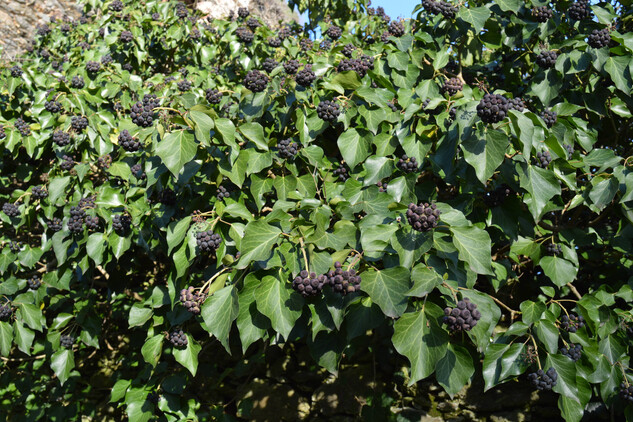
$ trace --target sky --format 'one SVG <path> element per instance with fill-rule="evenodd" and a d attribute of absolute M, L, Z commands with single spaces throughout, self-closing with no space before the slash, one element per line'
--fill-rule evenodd
<path fill-rule="evenodd" d="M 408 18 L 411 17 L 411 13 L 416 5 L 420 3 L 420 0 L 372 0 L 372 5 L 370 6 L 376 8 L 382 6 L 385 10 L 386 14 L 390 16 L 393 19 L 400 17 Z M 302 22 L 305 22 L 307 20 L 306 16 L 302 16 Z"/>

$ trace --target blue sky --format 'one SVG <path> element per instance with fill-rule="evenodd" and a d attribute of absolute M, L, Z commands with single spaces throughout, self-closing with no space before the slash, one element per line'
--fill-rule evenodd
<path fill-rule="evenodd" d="M 407 18 L 411 17 L 411 13 L 416 5 L 421 2 L 418 0 L 372 0 L 372 7 L 376 8 L 380 6 L 384 8 L 386 13 L 393 19 L 400 17 L 404 17 Z M 302 21 L 308 19 L 304 16 L 302 16 Z"/>

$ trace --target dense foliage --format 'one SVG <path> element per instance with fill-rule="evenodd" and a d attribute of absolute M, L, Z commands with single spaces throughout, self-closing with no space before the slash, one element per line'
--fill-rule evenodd
<path fill-rule="evenodd" d="M 590 402 L 604 402 L 618 418 L 633 420 L 630 355 L 633 344 L 633 161 L 632 36 L 629 4 L 503 0 L 460 3 L 426 0 L 414 8 L 414 19 L 395 20 L 359 1 L 289 1 L 303 12 L 310 5 L 311 24 L 268 27 L 244 9 L 228 20 L 204 20 L 178 2 L 85 0 L 85 16 L 75 21 L 60 20 L 37 30 L 30 52 L 2 69 L 0 184 L 0 275 L 1 410 L 8 416 L 68 420 L 105 411 L 104 398 L 133 421 L 233 418 L 238 409 L 222 388 L 264 361 L 272 347 L 307 347 L 315 364 L 335 374 L 341 365 L 377 351 L 405 385 L 433 376 L 452 397 L 474 378 L 483 378 L 485 389 L 513 380 L 557 397 L 562 417 L 577 422 Z"/>

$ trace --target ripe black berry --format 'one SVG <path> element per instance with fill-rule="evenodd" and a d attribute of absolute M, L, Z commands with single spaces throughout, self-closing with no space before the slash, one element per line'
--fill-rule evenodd
<path fill-rule="evenodd" d="M 334 176 L 339 177 L 337 178 L 341 181 L 346 181 L 350 176 L 347 167 L 342 163 L 340 163 L 336 169 L 334 171 Z"/>
<path fill-rule="evenodd" d="M 477 308 L 476 304 L 472 302 L 467 298 L 459 301 L 455 308 L 446 307 L 444 310 L 445 315 L 442 321 L 447 324 L 450 331 L 456 332 L 457 331 L 469 331 L 476 326 L 481 317 L 481 313 Z"/>
<path fill-rule="evenodd" d="M 250 13 L 248 8 L 246 7 L 239 7 L 237 13 L 240 18 L 244 19 L 249 16 Z"/>
<path fill-rule="evenodd" d="M 503 184 L 494 190 L 485 193 L 483 199 L 488 208 L 493 208 L 502 205 L 506 198 L 510 196 L 513 192 L 511 188 L 507 184 Z"/>
<path fill-rule="evenodd" d="M 40 199 L 40 200 L 45 198 L 48 197 L 48 193 L 45 186 L 34 186 L 32 190 L 32 197 L 35 199 Z"/>
<path fill-rule="evenodd" d="M 297 71 L 300 65 L 298 61 L 293 59 L 291 59 L 283 64 L 284 70 L 287 74 L 293 74 L 297 73 Z"/>
<path fill-rule="evenodd" d="M 48 225 L 48 226 L 53 232 L 57 232 L 62 230 L 62 221 L 58 218 L 55 217 L 51 220 L 49 220 Z"/>
<path fill-rule="evenodd" d="M 320 50 L 324 51 L 328 51 L 331 47 L 332 43 L 329 39 L 326 39 L 322 41 L 319 46 Z"/>
<path fill-rule="evenodd" d="M 313 41 L 309 39 L 305 38 L 300 41 L 300 46 L 303 51 L 307 51 L 312 49 L 313 47 Z"/>
<path fill-rule="evenodd" d="M 459 9 L 455 6 L 448 2 L 444 1 L 437 1 L 437 7 L 439 11 L 445 18 L 450 19 L 454 19 Z"/>
<path fill-rule="evenodd" d="M 263 63 L 262 65 L 262 69 L 268 73 L 271 73 L 275 68 L 279 66 L 278 62 L 271 58 L 266 58 Z"/>
<path fill-rule="evenodd" d="M 406 214 L 409 224 L 417 231 L 424 232 L 429 231 L 436 227 L 439 221 L 440 211 L 435 204 L 421 203 L 417 205 L 414 203 L 410 203 Z"/>
<path fill-rule="evenodd" d="M 12 77 L 17 78 L 21 77 L 23 73 L 22 69 L 17 65 L 15 65 L 10 69 L 10 73 Z"/>
<path fill-rule="evenodd" d="M 191 89 L 191 82 L 185 78 L 177 83 L 177 87 L 181 92 L 185 92 Z"/>
<path fill-rule="evenodd" d="M 405 154 L 399 159 L 397 163 L 397 167 L 401 170 L 406 173 L 410 173 L 415 172 L 419 170 L 419 165 L 415 157 L 409 157 Z"/>
<path fill-rule="evenodd" d="M 554 256 L 559 256 L 562 252 L 561 246 L 562 245 L 558 244 L 551 243 L 546 245 L 546 251 L 547 255 Z"/>
<path fill-rule="evenodd" d="M 53 100 L 51 101 L 46 101 L 44 106 L 46 110 L 52 113 L 59 113 L 62 109 L 62 105 L 58 102 Z"/>
<path fill-rule="evenodd" d="M 622 399 L 629 402 L 633 403 L 633 385 L 622 382 L 620 385 L 620 389 L 619 394 Z"/>
<path fill-rule="evenodd" d="M 290 159 L 294 158 L 298 151 L 298 144 L 294 142 L 290 138 L 288 139 L 280 140 L 277 145 L 280 157 L 286 159 Z"/>
<path fill-rule="evenodd" d="M 297 83 L 303 87 L 307 87 L 311 85 L 314 81 L 316 79 L 316 75 L 314 71 L 312 71 L 311 66 L 307 65 L 306 67 L 297 73 L 295 78 Z"/>
<path fill-rule="evenodd" d="M 522 98 L 518 97 L 514 98 L 513 98 L 508 101 L 508 110 L 515 110 L 519 112 L 521 112 L 526 108 L 525 103 Z"/>
<path fill-rule="evenodd" d="M 393 21 L 389 24 L 389 28 L 388 32 L 393 36 L 398 38 L 403 36 L 405 33 L 405 28 L 403 22 L 399 21 Z"/>
<path fill-rule="evenodd" d="M 553 368 L 549 368 L 546 373 L 541 369 L 533 373 L 528 374 L 528 378 L 536 389 L 540 391 L 548 391 L 552 389 L 557 383 L 557 371 Z"/>
<path fill-rule="evenodd" d="M 582 345 L 578 344 L 573 344 L 573 343 L 568 346 L 569 347 L 564 347 L 560 348 L 560 350 L 561 354 L 568 357 L 575 362 L 579 360 L 581 358 L 582 350 Z"/>
<path fill-rule="evenodd" d="M 21 214 L 20 213 L 18 206 L 16 204 L 8 203 L 8 202 L 3 204 L 2 209 L 5 214 L 9 217 L 17 217 Z"/>
<path fill-rule="evenodd" d="M 541 113 L 541 117 L 545 122 L 548 128 L 551 128 L 556 123 L 557 119 L 557 114 L 554 112 L 549 110 L 545 110 Z"/>
<path fill-rule="evenodd" d="M 551 163 L 552 159 L 551 155 L 549 151 L 538 151 L 536 155 L 537 161 L 536 165 L 542 168 L 547 168 L 550 163 Z"/>
<path fill-rule="evenodd" d="M 79 89 L 84 88 L 85 84 L 85 83 L 82 77 L 77 75 L 72 78 L 70 84 L 72 88 L 77 88 Z"/>
<path fill-rule="evenodd" d="M 199 249 L 203 252 L 215 252 L 221 244 L 222 240 L 219 234 L 215 234 L 212 230 L 209 230 L 196 233 L 196 242 Z"/>
<path fill-rule="evenodd" d="M 20 117 L 15 120 L 14 124 L 15 128 L 19 131 L 22 136 L 29 136 L 31 133 L 30 125 L 24 121 L 26 120 Z"/>
<path fill-rule="evenodd" d="M 263 25 L 255 18 L 250 18 L 246 21 L 246 25 L 253 31 L 254 31 L 259 27 Z"/>
<path fill-rule="evenodd" d="M 36 275 L 34 275 L 27 279 L 27 285 L 29 289 L 33 290 L 37 290 L 41 285 L 41 279 Z"/>
<path fill-rule="evenodd" d="M 563 146 L 567 152 L 568 156 L 568 159 L 571 159 L 573 155 L 574 151 L 574 149 L 573 145 L 568 144 L 564 144 Z"/>
<path fill-rule="evenodd" d="M 600 48 L 608 46 L 611 41 L 610 33 L 608 27 L 603 29 L 599 30 L 594 29 L 588 37 L 588 43 L 590 47 L 596 48 Z"/>
<path fill-rule="evenodd" d="M 208 102 L 212 104 L 219 104 L 222 98 L 222 94 L 219 90 L 210 88 L 206 90 L 205 96 Z"/>
<path fill-rule="evenodd" d="M 447 93 L 451 96 L 455 95 L 457 92 L 461 91 L 463 87 L 463 83 L 462 82 L 459 78 L 449 78 L 444 84 L 442 88 L 443 93 Z"/>
<path fill-rule="evenodd" d="M 133 123 L 139 126 L 144 127 L 148 127 L 152 126 L 153 122 L 153 111 L 152 111 L 155 107 L 153 103 L 148 104 L 146 105 L 142 102 L 138 102 L 131 106 L 130 115 Z"/>
<path fill-rule="evenodd" d="M 143 171 L 142 166 L 140 163 L 136 163 L 138 164 L 135 164 L 130 168 L 131 172 L 134 176 L 135 177 L 140 180 L 146 179 L 146 173 Z"/>
<path fill-rule="evenodd" d="M 101 67 L 101 65 L 99 62 L 95 61 L 88 61 L 86 65 L 86 70 L 90 73 L 95 73 L 99 71 Z"/>
<path fill-rule="evenodd" d="M 206 294 L 200 291 L 195 290 L 193 286 L 191 286 L 186 289 L 182 289 L 180 292 L 180 300 L 185 309 L 195 315 L 200 314 L 201 307 L 207 296 Z"/>
<path fill-rule="evenodd" d="M 355 48 L 353 44 L 346 44 L 342 50 L 342 54 L 349 58 L 352 58 Z"/>
<path fill-rule="evenodd" d="M 75 338 L 71 335 L 62 335 L 60 338 L 60 346 L 67 349 L 71 349 L 75 342 Z"/>
<path fill-rule="evenodd" d="M 183 331 L 184 330 L 174 330 L 169 333 L 168 341 L 175 347 L 178 348 L 185 348 L 188 344 L 188 339 L 186 335 Z"/>
<path fill-rule="evenodd" d="M 73 116 L 71 119 L 71 126 L 75 131 L 80 132 L 87 128 L 88 126 L 88 119 L 84 116 Z"/>
<path fill-rule="evenodd" d="M 122 1 L 120 0 L 115 0 L 109 5 L 109 9 L 113 11 L 118 12 L 122 11 L 124 6 Z"/>
<path fill-rule="evenodd" d="M 567 10 L 567 14 L 569 18 L 578 21 L 583 20 L 591 16 L 591 11 L 589 7 L 589 0 L 578 0 L 570 5 Z"/>
<path fill-rule="evenodd" d="M 328 100 L 323 100 L 325 101 L 321 101 L 317 107 L 317 116 L 323 120 L 333 122 L 331 121 L 336 121 L 340 114 L 340 108 L 338 104 L 332 101 Z"/>
<path fill-rule="evenodd" d="M 118 214 L 113 216 L 112 221 L 112 225 L 113 229 L 118 235 L 123 236 L 127 234 L 131 227 L 131 217 L 126 214 Z"/>
<path fill-rule="evenodd" d="M 71 156 L 65 155 L 62 156 L 62 161 L 60 164 L 61 169 L 67 171 L 71 170 L 74 167 L 75 163 L 74 159 Z"/>
<path fill-rule="evenodd" d="M 92 195 L 80 199 L 78 203 L 78 207 L 82 210 L 95 208 L 96 206 L 95 199 L 96 201 L 96 195 Z"/>
<path fill-rule="evenodd" d="M 253 41 L 254 37 L 254 33 L 248 28 L 243 26 L 238 28 L 237 28 L 235 32 L 239 40 L 244 43 L 249 44 Z"/>
<path fill-rule="evenodd" d="M 334 40 L 336 40 L 340 38 L 342 34 L 342 30 L 339 27 L 332 25 L 325 32 L 327 36 Z"/>
<path fill-rule="evenodd" d="M 250 70 L 247 74 L 243 82 L 247 89 L 254 92 L 261 92 L 265 90 L 269 80 L 267 75 L 257 70 Z"/>
<path fill-rule="evenodd" d="M 531 13 L 533 18 L 538 22 L 542 23 L 546 22 L 553 17 L 553 12 L 549 7 L 545 6 L 540 6 L 542 7 L 535 7 L 533 8 Z"/>
<path fill-rule="evenodd" d="M 10 319 L 13 314 L 13 309 L 10 303 L 3 303 L 5 304 L 0 304 L 0 321 L 6 321 Z"/>
<path fill-rule="evenodd" d="M 377 185 L 379 189 L 379 192 L 387 192 L 388 184 L 387 182 L 378 182 Z"/>
<path fill-rule="evenodd" d="M 100 226 L 100 222 L 98 217 L 96 216 L 86 216 L 85 219 L 85 223 L 86 227 L 90 230 L 95 231 L 99 230 Z"/>
<path fill-rule="evenodd" d="M 268 43 L 270 47 L 276 48 L 280 47 L 282 43 L 281 39 L 278 37 L 269 37 L 267 40 Z"/>
<path fill-rule="evenodd" d="M 305 297 L 320 295 L 324 285 L 330 284 L 328 278 L 324 275 L 318 275 L 313 272 L 309 274 L 307 270 L 302 270 L 298 276 L 293 279 L 292 288 Z"/>
<path fill-rule="evenodd" d="M 69 145 L 71 141 L 70 135 L 64 131 L 58 130 L 53 133 L 53 142 L 59 146 L 61 147 Z"/>
<path fill-rule="evenodd" d="M 536 63 L 540 66 L 544 68 L 549 68 L 554 67 L 558 56 L 557 52 L 552 50 L 548 51 L 549 50 L 543 50 L 537 55 L 536 59 Z"/>
<path fill-rule="evenodd" d="M 333 290 L 343 295 L 360 291 L 361 278 L 354 269 L 343 271 L 341 263 L 337 261 L 334 265 L 335 269 L 328 272 L 327 277 L 329 283 Z"/>
<path fill-rule="evenodd" d="M 503 96 L 496 94 L 485 94 L 481 101 L 477 106 L 477 113 L 478 115 L 484 123 L 496 123 L 502 121 L 507 116 L 508 108 L 508 100 Z"/>
<path fill-rule="evenodd" d="M 230 192 L 223 186 L 218 186 L 216 196 L 216 198 L 220 201 L 230 196 Z"/>
<path fill-rule="evenodd" d="M 141 143 L 137 139 L 132 137 L 128 130 L 124 130 L 119 133 L 118 139 L 119 145 L 124 149 L 129 152 L 134 152 L 138 151 L 141 147 Z"/>
<path fill-rule="evenodd" d="M 565 315 L 561 318 L 561 327 L 562 329 L 571 333 L 575 333 L 578 329 L 585 326 L 585 322 L 583 317 L 575 314 L 571 314 Z"/>
<path fill-rule="evenodd" d="M 9 244 L 10 251 L 16 253 L 20 251 L 22 247 L 22 243 L 17 241 L 11 241 Z"/>

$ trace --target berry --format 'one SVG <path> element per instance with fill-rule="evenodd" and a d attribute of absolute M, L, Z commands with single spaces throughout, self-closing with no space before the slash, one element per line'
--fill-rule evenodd
<path fill-rule="evenodd" d="M 481 317 L 481 313 L 477 308 L 476 304 L 472 302 L 467 298 L 459 301 L 455 308 L 446 307 L 444 310 L 445 315 L 442 321 L 447 324 L 450 331 L 456 332 L 457 331 L 469 331 L 476 326 Z"/>
<path fill-rule="evenodd" d="M 410 173 L 415 172 L 419 170 L 419 165 L 415 157 L 408 157 L 407 155 L 403 155 L 397 162 L 397 167 L 401 170 L 406 173 Z"/>
<path fill-rule="evenodd" d="M 141 127 L 148 127 L 152 126 L 153 122 L 153 110 L 155 106 L 152 102 L 146 105 L 142 102 L 138 102 L 131 106 L 130 115 L 133 123 Z"/>
<path fill-rule="evenodd" d="M 441 212 L 437 208 L 435 204 L 421 203 L 417 205 L 414 203 L 410 203 L 406 214 L 408 222 L 412 226 L 414 230 L 422 232 L 430 231 L 437 226 Z"/>
<path fill-rule="evenodd" d="M 48 225 L 48 226 L 53 232 L 57 232 L 62 230 L 62 221 L 58 218 L 55 217 L 51 220 L 49 220 Z"/>
<path fill-rule="evenodd" d="M 71 170 L 74 166 L 75 164 L 74 160 L 71 156 L 65 155 L 63 155 L 62 160 L 60 164 L 61 169 L 67 171 Z"/>
<path fill-rule="evenodd" d="M 70 135 L 66 132 L 60 130 L 53 132 L 53 142 L 59 146 L 62 147 L 69 145 L 71 141 Z"/>
<path fill-rule="evenodd" d="M 340 108 L 338 104 L 332 101 L 328 100 L 323 100 L 325 101 L 321 101 L 317 107 L 317 114 L 320 119 L 327 121 L 336 121 L 340 114 Z"/>
<path fill-rule="evenodd" d="M 113 216 L 112 221 L 112 225 L 113 229 L 118 235 L 123 236 L 127 234 L 131 227 L 131 217 L 126 214 L 118 214 Z"/>
<path fill-rule="evenodd" d="M 71 119 L 71 126 L 75 131 L 80 132 L 87 128 L 88 126 L 88 119 L 84 116 L 73 116 Z"/>
<path fill-rule="evenodd" d="M 596 30 L 594 29 L 588 37 L 588 43 L 590 47 L 596 48 L 600 48 L 608 46 L 611 41 L 610 33 L 608 27 L 600 30 Z"/>
<path fill-rule="evenodd" d="M 355 270 L 351 269 L 346 271 L 342 270 L 342 264 L 337 261 L 334 265 L 335 269 L 328 272 L 327 275 L 328 282 L 334 291 L 344 295 L 349 293 L 358 292 L 360 289 L 361 277 L 357 275 Z"/>
<path fill-rule="evenodd" d="M 160 190 L 158 201 L 164 205 L 166 205 L 170 206 L 175 204 L 177 200 L 177 196 L 175 192 L 170 188 L 166 188 L 161 191 Z"/>
<path fill-rule="evenodd" d="M 217 189 L 216 198 L 220 201 L 224 199 L 224 198 L 228 198 L 230 196 L 230 192 L 223 186 L 219 186 Z"/>
<path fill-rule="evenodd" d="M 95 208 L 96 206 L 95 199 L 96 201 L 96 195 L 92 195 L 92 196 L 85 197 L 80 199 L 78 203 L 78 207 L 83 210 Z"/>
<path fill-rule="evenodd" d="M 186 289 L 182 289 L 180 292 L 180 300 L 185 309 L 195 315 L 200 314 L 200 309 L 207 296 L 206 294 L 196 290 L 191 286 Z"/>
<path fill-rule="evenodd" d="M 388 32 L 393 36 L 398 38 L 403 36 L 405 33 L 405 28 L 403 22 L 399 21 L 393 21 L 389 24 L 389 28 Z"/>
<path fill-rule="evenodd" d="M 237 13 L 240 18 L 244 19 L 249 16 L 250 13 L 248 8 L 246 7 L 239 7 Z"/>
<path fill-rule="evenodd" d="M 619 394 L 622 399 L 626 401 L 631 402 L 633 403 L 633 385 L 622 382 L 620 385 L 620 389 Z M 2 319 L 1 316 L 0 319 Z"/>
<path fill-rule="evenodd" d="M 541 117 L 545 122 L 548 128 L 551 128 L 556 123 L 557 119 L 557 114 L 554 112 L 549 110 L 545 110 L 541 113 Z"/>
<path fill-rule="evenodd" d="M 447 2 L 443 1 L 438 1 L 437 4 L 439 11 L 445 18 L 450 19 L 454 19 L 459 9 L 455 6 Z"/>
<path fill-rule="evenodd" d="M 112 163 L 112 158 L 110 154 L 106 154 L 106 155 L 98 157 L 97 164 L 98 167 L 102 169 L 109 169 Z"/>
<path fill-rule="evenodd" d="M 591 16 L 591 11 L 589 7 L 589 0 L 578 0 L 570 5 L 567 10 L 567 14 L 570 19 L 579 21 L 586 19 Z"/>
<path fill-rule="evenodd" d="M 44 106 L 46 110 L 52 113 L 57 113 L 61 111 L 62 110 L 62 106 L 59 102 L 52 100 L 54 101 L 46 101 Z"/>
<path fill-rule="evenodd" d="M 522 98 L 518 97 L 516 98 L 510 99 L 508 102 L 508 110 L 515 110 L 519 112 L 521 112 L 526 108 L 525 103 Z"/>
<path fill-rule="evenodd" d="M 151 18 L 155 21 L 156 21 L 160 20 L 160 16 L 161 17 L 159 13 L 158 12 L 154 12 L 153 14 L 152 12 Z"/>
<path fill-rule="evenodd" d="M 485 94 L 481 101 L 477 106 L 477 113 L 478 115 L 484 123 L 496 123 L 502 121 L 507 116 L 508 108 L 508 100 L 503 96 L 496 94 Z"/>
<path fill-rule="evenodd" d="M 134 39 L 134 37 L 131 31 L 125 30 L 123 30 L 120 34 L 119 39 L 122 43 L 126 44 L 130 42 Z"/>
<path fill-rule="evenodd" d="M 174 330 L 169 333 L 168 341 L 175 347 L 178 348 L 185 348 L 188 344 L 188 339 L 186 335 L 183 331 L 184 330 Z"/>
<path fill-rule="evenodd" d="M 10 319 L 13 314 L 13 309 L 10 303 L 6 303 L 4 304 L 0 304 L 0 321 L 6 321 Z"/>
<path fill-rule="evenodd" d="M 243 26 L 238 28 L 237 28 L 235 32 L 239 40 L 244 43 L 249 44 L 253 41 L 254 37 L 254 33 L 248 28 Z"/>
<path fill-rule="evenodd" d="M 579 360 L 581 358 L 582 350 L 582 345 L 578 344 L 572 344 L 574 343 L 570 344 L 569 343 L 569 347 L 564 347 L 560 348 L 560 351 L 562 355 L 566 356 L 575 362 Z"/>
<path fill-rule="evenodd" d="M 313 272 L 309 274 L 307 270 L 302 270 L 298 276 L 293 279 L 292 288 L 305 297 L 320 295 L 324 285 L 330 284 L 328 278 L 324 275 L 317 275 Z"/>
<path fill-rule="evenodd" d="M 0 140 L 1 140 L 6 138 L 6 134 L 5 129 L 3 126 L 0 126 Z"/>
<path fill-rule="evenodd" d="M 441 11 L 440 7 L 438 2 L 433 0 L 422 0 L 422 5 L 425 10 L 431 14 L 435 15 L 440 13 Z"/>
<path fill-rule="evenodd" d="M 300 42 L 300 46 L 303 51 L 307 51 L 312 49 L 313 47 L 313 42 L 309 39 L 302 39 Z"/>
<path fill-rule="evenodd" d="M 10 203 L 6 202 L 8 203 L 4 203 L 2 207 L 2 211 L 9 217 L 17 217 L 21 214 L 19 210 L 18 205 Z"/>
<path fill-rule="evenodd" d="M 189 13 L 187 9 L 185 4 L 181 3 L 177 3 L 176 8 L 176 16 L 182 19 L 187 17 Z"/>
<path fill-rule="evenodd" d="M 335 40 L 339 39 L 342 35 L 342 29 L 336 26 L 332 25 L 326 30 L 325 34 L 332 39 Z"/>
<path fill-rule="evenodd" d="M 46 186 L 34 186 L 32 190 L 32 195 L 34 199 L 40 199 L 40 200 L 45 198 L 48 197 L 48 193 L 45 187 Z"/>
<path fill-rule="evenodd" d="M 95 231 L 99 230 L 100 226 L 100 222 L 98 217 L 96 216 L 92 217 L 88 215 L 85 219 L 85 223 L 86 227 L 90 230 Z"/>
<path fill-rule="evenodd" d="M 398 108 L 396 104 L 392 102 L 388 102 L 390 103 L 387 103 L 388 107 L 394 112 L 398 112 Z"/>
<path fill-rule="evenodd" d="M 261 92 L 265 90 L 269 80 L 266 74 L 262 73 L 257 70 L 250 70 L 247 74 L 243 82 L 246 88 L 254 92 Z"/>
<path fill-rule="evenodd" d="M 528 374 L 528 378 L 536 389 L 540 391 L 548 391 L 552 389 L 557 383 L 557 371 L 553 368 L 549 368 L 546 373 L 541 369 L 533 373 Z"/>
<path fill-rule="evenodd" d="M 203 252 L 215 252 L 221 244 L 222 240 L 219 234 L 215 234 L 212 230 L 209 230 L 196 233 L 196 242 L 199 249 Z"/>
<path fill-rule="evenodd" d="M 379 192 L 387 192 L 388 187 L 388 183 L 386 182 L 379 182 L 376 184 L 379 189 Z"/>
<path fill-rule="evenodd" d="M 125 150 L 129 152 L 134 152 L 138 151 L 141 147 L 141 143 L 137 139 L 132 137 L 128 130 L 124 130 L 119 134 L 118 139 L 119 145 Z"/>
<path fill-rule="evenodd" d="M 260 22 L 255 18 L 250 18 L 246 21 L 246 25 L 253 31 L 255 31 L 258 27 L 262 26 Z"/>
<path fill-rule="evenodd" d="M 316 78 L 316 75 L 314 71 L 312 71 L 311 66 L 307 66 L 296 74 L 296 82 L 300 85 L 304 87 L 308 87 L 313 83 Z"/>
<path fill-rule="evenodd" d="M 537 64 L 541 67 L 546 68 L 550 68 L 554 66 L 556 62 L 558 56 L 557 52 L 552 50 L 548 51 L 549 50 L 542 50 L 537 56 L 535 60 Z"/>
<path fill-rule="evenodd" d="M 355 50 L 355 49 L 354 45 L 350 44 L 346 44 L 342 50 L 342 54 L 351 59 Z"/>
<path fill-rule="evenodd" d="M 546 22 L 553 17 L 553 12 L 549 7 L 545 6 L 540 6 L 542 7 L 533 7 L 531 13 L 533 18 L 538 22 L 542 23 Z"/>
<path fill-rule="evenodd" d="M 574 151 L 574 149 L 573 145 L 568 144 L 564 144 L 563 146 L 566 151 L 567 151 L 568 155 L 568 159 L 571 159 L 573 155 Z"/>
<path fill-rule="evenodd" d="M 337 67 L 337 72 L 351 71 L 355 71 L 361 78 L 365 76 L 369 70 L 374 69 L 374 58 L 363 54 L 360 58 L 356 59 L 342 59 L 339 63 Z"/>
<path fill-rule="evenodd" d="M 76 88 L 80 89 L 84 88 L 85 84 L 85 83 L 82 77 L 77 75 L 78 76 L 74 76 L 71 80 L 71 84 L 70 84 L 72 88 Z"/>
<path fill-rule="evenodd" d="M 462 81 L 458 78 L 449 78 L 444 84 L 442 88 L 442 91 L 449 94 L 449 96 L 453 96 L 454 95 L 458 92 L 462 90 L 463 86 L 463 85 Z"/>
<path fill-rule="evenodd" d="M 208 90 L 207 88 L 205 95 L 208 102 L 212 104 L 219 104 L 221 101 L 222 97 L 222 93 L 218 90 L 209 88 Z"/>
<path fill-rule="evenodd" d="M 134 176 L 135 177 L 140 180 L 146 179 L 146 173 L 144 172 L 140 163 L 137 163 L 130 168 L 131 172 Z"/>
<path fill-rule="evenodd" d="M 280 157 L 286 159 L 290 159 L 294 158 L 298 151 L 298 144 L 294 142 L 293 143 L 291 138 L 279 141 L 277 146 L 278 148 Z"/>
<path fill-rule="evenodd" d="M 11 241 L 9 244 L 10 251 L 16 253 L 20 251 L 23 243 L 15 241 Z"/>
<path fill-rule="evenodd" d="M 282 42 L 280 38 L 278 37 L 269 37 L 267 40 L 268 43 L 270 47 L 276 48 L 280 47 L 282 44 Z"/>
<path fill-rule="evenodd" d="M 493 208 L 502 205 L 506 198 L 513 194 L 512 190 L 507 184 L 503 184 L 494 190 L 485 193 L 483 199 L 488 208 Z"/>
<path fill-rule="evenodd" d="M 287 74 L 293 74 L 297 73 L 297 71 L 300 65 L 298 61 L 293 59 L 291 59 L 283 64 L 284 70 Z"/>
<path fill-rule="evenodd" d="M 547 255 L 554 256 L 559 256 L 562 252 L 561 246 L 562 245 L 558 244 L 551 243 L 546 245 L 546 251 Z"/>
<path fill-rule="evenodd" d="M 15 120 L 14 125 L 16 129 L 20 132 L 22 136 L 29 136 L 31 133 L 30 125 L 29 124 L 25 122 L 23 118 L 20 117 Z"/>
<path fill-rule="evenodd" d="M 333 171 L 334 176 L 338 177 L 339 180 L 343 182 L 347 180 L 350 176 L 346 167 L 343 163 L 340 163 L 337 168 Z"/>
<path fill-rule="evenodd" d="M 118 12 L 122 11 L 124 6 L 122 1 L 120 0 L 115 0 L 109 5 L 109 9 L 113 11 Z"/>
<path fill-rule="evenodd" d="M 37 275 L 33 275 L 33 276 L 27 279 L 27 284 L 29 289 L 33 290 L 37 290 L 41 285 L 41 280 Z"/>
<path fill-rule="evenodd" d="M 186 92 L 186 91 L 190 90 L 192 85 L 190 81 L 186 79 L 183 79 L 177 83 L 177 88 L 182 92 Z"/>
<path fill-rule="evenodd" d="M 537 160 L 537 165 L 542 168 L 547 168 L 550 163 L 551 163 L 552 159 L 551 155 L 549 151 L 539 151 L 536 156 Z"/>
<path fill-rule="evenodd" d="M 99 62 L 95 61 L 88 61 L 86 65 L 86 70 L 90 73 L 95 73 L 99 71 L 101 67 L 101 65 Z"/>
<path fill-rule="evenodd" d="M 320 43 L 319 48 L 323 51 L 328 51 L 331 47 L 332 43 L 330 40 L 326 39 Z"/>
<path fill-rule="evenodd" d="M 584 327 L 585 323 L 584 318 L 575 314 L 571 314 L 565 315 L 561 318 L 561 328 L 566 331 L 571 333 L 575 333 L 579 328 Z"/>
<path fill-rule="evenodd" d="M 10 73 L 12 77 L 17 78 L 21 77 L 23 73 L 22 69 L 17 65 L 15 65 L 10 69 Z"/>
<path fill-rule="evenodd" d="M 75 342 L 75 338 L 73 336 L 69 335 L 62 335 L 60 338 L 60 346 L 67 349 L 71 349 Z"/>
<path fill-rule="evenodd" d="M 275 68 L 279 66 L 278 62 L 271 58 L 266 58 L 263 63 L 262 65 L 262 69 L 268 73 L 271 73 Z"/>

